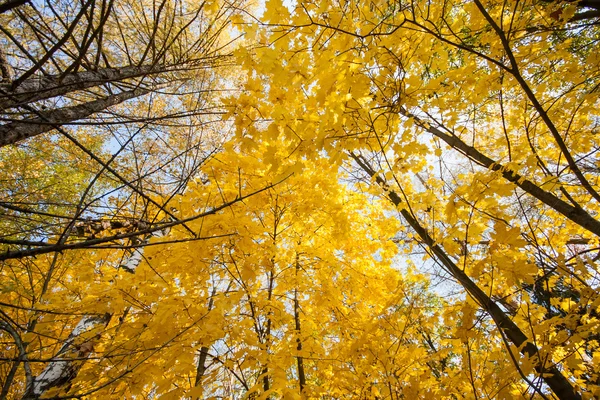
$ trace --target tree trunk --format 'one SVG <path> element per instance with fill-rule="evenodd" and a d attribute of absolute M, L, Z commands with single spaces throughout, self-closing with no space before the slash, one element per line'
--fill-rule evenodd
<path fill-rule="evenodd" d="M 1 47 L 0 50 L 0 77 L 2 78 L 2 82 L 4 85 L 7 81 L 9 85 L 12 80 L 11 66 L 8 63 L 5 52 Z M 2 102 L 0 100 L 0 110 L 2 109 L 1 106 Z"/>
<path fill-rule="evenodd" d="M 83 119 L 101 111 L 130 99 L 141 96 L 149 92 L 148 89 L 137 89 L 127 91 L 104 98 L 74 106 L 48 111 L 37 112 L 38 117 L 25 120 L 16 121 L 0 126 L 0 147 L 7 146 L 52 130 L 55 126 L 59 126 L 71 123 L 75 121 Z"/>
<path fill-rule="evenodd" d="M 417 124 L 436 137 L 442 140 L 451 147 L 465 155 L 478 164 L 492 171 L 500 171 L 503 177 L 507 180 L 561 214 L 573 222 L 600 237 L 600 222 L 593 217 L 583 209 L 574 206 L 562 200 L 551 193 L 544 190 L 537 185 L 486 156 L 473 147 L 466 144 L 456 136 L 452 136 L 426 123 L 414 115 L 403 109 L 399 112 L 406 117 L 413 118 Z"/>
<path fill-rule="evenodd" d="M 295 328 L 297 336 L 296 340 L 297 344 L 296 350 L 298 351 L 297 360 L 298 380 L 299 382 L 300 393 L 303 393 L 304 389 L 306 385 L 306 379 L 304 367 L 303 358 L 301 355 L 302 347 L 302 341 L 300 337 L 301 333 L 300 310 L 299 300 L 298 293 L 298 281 L 294 290 L 294 312 Z M 296 254 L 296 280 L 298 278 L 300 267 L 298 254 Z"/>
<path fill-rule="evenodd" d="M 206 365 L 205 365 L 209 350 L 208 346 L 202 346 L 199 353 L 199 359 L 198 359 L 196 375 L 194 386 L 198 387 L 201 383 L 204 374 L 206 370 Z M 214 304 L 214 297 L 216 294 L 216 285 L 213 289 L 208 305 L 208 309 L 209 313 L 212 309 Z"/>
<path fill-rule="evenodd" d="M 0 14 L 4 13 L 11 10 L 12 9 L 23 5 L 29 2 L 31 0 L 8 0 L 3 2 L 0 5 Z"/>
<path fill-rule="evenodd" d="M 460 269 L 434 240 L 427 231 L 406 208 L 402 207 L 402 200 L 396 192 L 390 190 L 387 184 L 363 159 L 351 153 L 353 158 L 370 177 L 376 176 L 376 182 L 387 191 L 389 200 L 400 209 L 400 213 L 436 258 L 454 278 L 464 287 L 467 292 L 492 318 L 497 326 L 513 345 L 517 347 L 521 353 L 533 361 L 536 371 L 559 399 L 564 400 L 578 400 L 582 397 L 574 388 L 571 383 L 558 369 L 555 365 L 544 366 L 539 358 L 539 349 L 527 337 L 521 330 L 484 291 L 479 288 L 475 282 Z"/>
<path fill-rule="evenodd" d="M 98 329 L 103 325 L 107 325 L 113 315 L 107 314 L 100 316 L 83 316 L 65 341 L 58 352 L 48 364 L 41 374 L 33 378 L 30 386 L 26 388 L 25 394 L 23 395 L 22 400 L 34 400 L 38 399 L 42 396 L 50 389 L 64 386 L 68 387 L 73 379 L 75 378 L 88 357 L 93 351 L 94 338 L 83 341 L 78 340 L 83 333 Z M 132 253 L 120 267 L 131 273 L 135 273 L 136 268 L 139 266 L 143 258 L 143 247 L 134 249 Z M 147 235 L 144 241 L 147 243 L 153 235 Z M 158 232 L 154 234 L 158 236 L 162 234 Z"/>
<path fill-rule="evenodd" d="M 83 333 L 94 330 L 110 321 L 111 315 L 107 314 L 103 316 L 86 316 L 81 319 L 62 346 L 58 352 L 53 358 L 56 360 L 50 362 L 40 375 L 34 378 L 31 385 L 26 391 L 22 399 L 27 400 L 39 399 L 46 391 L 52 388 L 68 385 L 77 375 L 85 360 L 80 360 L 89 356 L 93 350 L 93 343 L 92 339 L 79 343 L 78 339 Z"/>
<path fill-rule="evenodd" d="M 5 85 L 0 85 L 0 110 L 17 107 L 34 102 L 68 94 L 75 91 L 97 86 L 107 83 L 114 82 L 119 82 L 128 79 L 165 72 L 165 69 L 159 66 L 149 65 L 137 66 L 133 65 L 120 68 L 107 68 L 94 71 L 86 71 L 61 75 L 56 75 L 37 78 L 31 78 L 23 82 L 15 90 L 9 91 L 10 83 Z M 10 80 L 9 70 L 6 74 L 2 68 L 3 82 Z M 0 62 L 2 53 L 0 49 Z"/>

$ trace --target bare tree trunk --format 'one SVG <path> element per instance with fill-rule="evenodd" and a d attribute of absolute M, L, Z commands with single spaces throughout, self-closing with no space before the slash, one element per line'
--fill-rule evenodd
<path fill-rule="evenodd" d="M 38 112 L 38 117 L 25 120 L 16 121 L 0 126 L 0 147 L 17 143 L 21 141 L 52 130 L 56 126 L 64 125 L 87 117 L 130 99 L 141 96 L 149 92 L 149 90 L 140 88 L 128 91 L 104 98 L 75 106 L 67 107 L 55 110 Z"/>
<path fill-rule="evenodd" d="M 539 350 L 520 329 L 485 292 L 478 287 L 464 271 L 460 269 L 436 242 L 419 222 L 402 204 L 402 200 L 396 192 L 389 190 L 389 186 L 368 164 L 362 157 L 352 154 L 353 158 L 364 171 L 371 177 L 375 177 L 377 184 L 387 189 L 389 200 L 399 208 L 401 214 L 411 227 L 418 235 L 422 242 L 451 275 L 464 287 L 467 292 L 492 318 L 496 325 L 512 344 L 518 348 L 522 354 L 531 359 L 535 366 L 535 370 L 543 380 L 560 400 L 578 400 L 582 397 L 555 365 L 545 365 L 539 357 Z"/>
<path fill-rule="evenodd" d="M 31 78 L 21 83 L 18 87 L 11 91 L 10 84 L 1 85 L 2 91 L 0 91 L 0 110 L 16 107 L 42 100 L 64 95 L 75 91 L 97 86 L 107 83 L 114 82 L 119 82 L 128 79 L 145 76 L 153 74 L 163 73 L 167 70 L 161 66 L 149 65 L 138 66 L 133 65 L 120 68 L 108 68 L 92 71 L 86 71 L 61 75 L 56 75 L 37 78 Z M 2 69 L 3 83 L 10 80 L 10 76 L 6 77 L 7 72 Z M 0 49 L 0 67 L 2 67 L 2 52 Z"/>
<path fill-rule="evenodd" d="M 11 68 L 8 63 L 5 52 L 1 47 L 0 49 L 0 77 L 2 78 L 2 82 L 3 84 L 8 82 L 9 85 L 12 80 Z M 2 109 L 1 105 L 0 107 L 0 111 Z"/>
<path fill-rule="evenodd" d="M 40 374 L 32 379 L 31 383 L 23 395 L 22 400 L 32 400 L 39 399 L 46 392 L 50 389 L 64 386 L 68 387 L 72 381 L 77 375 L 82 366 L 93 351 L 94 341 L 98 338 L 100 334 L 93 338 L 81 341 L 80 339 L 83 334 L 97 329 L 108 324 L 112 316 L 111 314 L 107 314 L 100 316 L 83 316 L 52 360 Z M 120 267 L 131 273 L 135 273 L 136 268 L 138 267 L 143 259 L 143 247 L 134 249 L 132 253 Z M 144 242 L 148 243 L 152 236 L 162 236 L 161 231 L 154 234 L 146 236 Z"/>
<path fill-rule="evenodd" d="M 502 164 L 495 161 L 486 156 L 473 147 L 468 145 L 456 136 L 452 136 L 426 123 L 414 115 L 403 109 L 399 112 L 405 116 L 413 119 L 417 124 L 436 137 L 442 140 L 451 147 L 465 155 L 476 163 L 493 171 L 500 171 L 504 179 L 508 180 L 521 189 L 561 214 L 573 222 L 600 237 L 600 222 L 593 217 L 583 209 L 572 205 L 557 197 L 553 194 L 544 190 L 534 183 L 521 176 L 517 173 L 505 168 Z"/>
<path fill-rule="evenodd" d="M 201 383 L 203 377 L 206 370 L 206 365 L 205 365 L 209 350 L 208 346 L 202 346 L 199 353 L 199 359 L 198 359 L 196 375 L 194 386 L 198 387 Z M 208 308 L 209 313 L 212 309 L 214 304 L 214 297 L 216 294 L 216 285 L 213 289 L 209 302 Z"/>
<path fill-rule="evenodd" d="M 77 375 L 85 360 L 80 360 L 89 356 L 93 350 L 93 340 L 87 340 L 82 342 L 78 341 L 82 334 L 94 330 L 110 321 L 111 315 L 107 314 L 103 316 L 86 316 L 81 319 L 53 359 L 42 372 L 42 373 L 33 379 L 30 387 L 26 389 L 23 400 L 39 399 L 48 389 L 68 385 Z"/>
<path fill-rule="evenodd" d="M 297 336 L 296 340 L 297 344 L 297 349 L 298 353 L 297 357 L 297 365 L 300 393 L 303 393 L 304 389 L 306 385 L 306 379 L 304 367 L 303 358 L 301 355 L 302 347 L 302 341 L 300 337 L 301 333 L 300 310 L 299 300 L 298 295 L 298 281 L 294 290 L 294 312 L 295 328 Z M 300 255 L 296 254 L 296 279 L 298 279 L 299 272 L 300 268 L 299 260 L 299 256 Z"/>
<path fill-rule="evenodd" d="M 11 10 L 12 9 L 23 5 L 29 2 L 31 0 L 9 0 L 2 2 L 0 5 L 0 14 L 4 13 Z"/>

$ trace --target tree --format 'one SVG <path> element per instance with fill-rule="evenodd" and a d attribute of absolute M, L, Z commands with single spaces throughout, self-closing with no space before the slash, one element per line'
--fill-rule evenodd
<path fill-rule="evenodd" d="M 386 2 L 327 4 L 300 2 L 291 10 L 276 2 L 270 2 L 263 19 L 251 31 L 264 47 L 238 53 L 240 60 L 252 74 L 245 87 L 251 95 L 234 105 L 239 137 L 266 141 L 279 134 L 291 141 L 287 153 L 307 157 L 324 150 L 338 166 L 348 158 L 366 174 L 400 212 L 416 239 L 451 278 L 456 281 L 497 326 L 496 334 L 507 344 L 506 360 L 537 395 L 575 398 L 592 396 L 599 390 L 589 372 L 593 370 L 596 338 L 594 303 L 597 299 L 596 260 L 588 255 L 596 250 L 599 231 L 596 150 L 597 59 L 592 49 L 597 36 L 596 13 L 588 3 L 482 2 L 477 0 L 465 3 L 447 1 L 403 4 Z M 550 277 L 550 288 L 567 282 L 567 290 L 580 300 L 577 306 L 563 290 L 550 295 L 553 306 L 561 309 L 561 318 L 544 313 L 530 288 Z M 256 91 L 265 80 L 269 89 L 263 96 Z M 579 242 L 587 246 L 576 249 L 570 244 Z M 254 121 L 268 120 L 264 129 Z M 536 370 L 535 383 L 527 376 Z"/>
<path fill-rule="evenodd" d="M 79 249 L 111 250 L 103 262 L 133 272 L 151 235 L 183 222 L 173 214 L 170 204 L 221 144 L 224 125 L 214 120 L 219 113 L 215 103 L 220 83 L 216 81 L 218 68 L 227 65 L 228 39 L 223 31 L 233 4 L 196 5 L 178 1 L 150 4 L 89 1 L 79 3 L 57 2 L 6 4 L 0 29 L 2 78 L 0 107 L 4 123 L 0 128 L 1 160 L 3 167 L 2 235 L 1 240 L 3 264 L 3 290 L 11 294 L 2 329 L 9 339 L 9 366 L 3 376 L 0 398 L 5 398 L 17 383 L 16 374 L 25 362 L 26 396 L 36 397 L 57 386 L 68 386 L 93 348 L 89 339 L 115 314 L 111 311 L 101 315 L 79 310 L 54 314 L 42 306 L 53 302 L 51 294 L 74 272 L 69 264 L 75 261 L 63 251 Z M 71 335 L 57 334 L 51 344 L 56 350 L 37 365 L 49 362 L 46 369 L 29 366 L 27 353 L 38 351 L 33 340 L 22 340 L 23 335 L 52 320 L 52 314 L 61 316 L 51 329 L 74 329 Z M 219 211 L 219 206 L 212 210 L 181 216 L 191 221 Z M 204 239 L 188 231 L 191 241 Z M 11 313 L 18 309 L 30 312 L 16 316 Z M 60 361 L 61 357 L 75 357 L 74 361 Z M 20 281 L 27 275 L 29 282 Z"/>
<path fill-rule="evenodd" d="M 264 191 L 265 183 L 280 178 L 264 168 L 264 147 L 244 154 L 231 150 L 214 158 L 204 169 L 210 183 L 194 182 L 179 199 L 178 208 L 183 215 L 197 211 L 198 204 L 212 211 L 210 216 L 185 221 L 189 228 L 202 234 L 204 240 L 191 241 L 184 225 L 174 225 L 167 236 L 151 239 L 134 274 L 117 267 L 121 257 L 111 249 L 73 250 L 69 265 L 62 265 L 61 281 L 47 296 L 38 330 L 28 333 L 27 341 L 40 342 L 17 361 L 29 366 L 11 393 L 22 391 L 27 377 L 36 374 L 39 361 L 69 362 L 74 373 L 64 383 L 46 388 L 42 396 L 121 396 L 158 395 L 169 397 L 238 394 L 272 396 L 315 396 L 344 388 L 358 378 L 361 390 L 370 393 L 374 384 L 387 391 L 381 380 L 370 372 L 369 338 L 378 334 L 379 356 L 385 358 L 385 346 L 392 345 L 394 338 L 388 336 L 399 323 L 407 325 L 401 340 L 408 340 L 427 318 L 420 307 L 432 301 L 419 292 L 423 277 L 408 275 L 404 278 L 376 253 L 386 257 L 395 251 L 395 245 L 384 237 L 392 219 L 378 215 L 376 206 L 361 201 L 362 196 L 348 190 L 333 176 L 319 173 L 329 162 L 325 159 L 302 174 L 279 153 L 270 156 L 281 161 L 286 179 Z M 68 328 L 89 320 L 96 316 L 92 328 L 73 336 Z M 339 365 L 350 365 L 358 369 L 331 381 L 331 374 L 340 369 Z M 18 311 L 6 306 L 6 314 L 18 322 Z M 372 216 L 368 233 L 361 216 Z M 354 233 L 361 231 L 374 237 L 367 241 Z M 240 188 L 255 195 L 239 199 Z M 301 359 L 305 373 L 301 380 L 298 367 Z M 69 343 L 69 353 L 56 349 Z M 368 298 L 371 291 L 380 292 L 381 296 Z M 232 204 L 219 209 L 211 204 Z M 83 320 L 76 312 L 88 315 Z M 341 340 L 350 337 L 361 341 Z"/>
<path fill-rule="evenodd" d="M 599 35 L 597 3 L 536 1 L 297 2 L 292 4 L 271 0 L 260 17 L 240 5 L 206 2 L 197 8 L 184 2 L 54 5 L 38 12 L 48 23 L 37 23 L 35 5 L 6 3 L 4 39 L 9 44 L 0 71 L 14 83 L 5 85 L 6 132 L 31 138 L 2 147 L 4 165 L 16 165 L 5 192 L 20 199 L 4 203 L 2 273 L 1 336 L 9 344 L 2 354 L 2 396 L 33 398 L 318 398 L 327 399 L 474 398 L 591 399 L 599 396 L 598 291 L 599 209 L 597 114 L 600 61 L 593 49 Z M 70 168 L 82 150 L 86 154 L 78 173 L 65 182 L 47 176 Z M 217 52 L 228 69 L 194 62 Z M 120 94 L 133 97 L 105 109 Z M 241 33 L 245 38 L 234 47 L 229 40 Z M 42 168 L 39 153 L 54 161 Z M 221 96 L 220 87 L 240 88 Z"/>
<path fill-rule="evenodd" d="M 422 309 L 435 310 L 437 305 L 421 291 L 422 277 L 408 273 L 404 277 L 390 267 L 388 254 L 395 252 L 395 245 L 384 237 L 394 220 L 377 214 L 380 204 L 369 205 L 339 182 L 335 174 L 321 174 L 330 161 L 323 159 L 301 165 L 287 161 L 285 154 L 260 146 L 234 147 L 216 157 L 210 182 L 219 182 L 219 191 L 225 199 L 236 195 L 239 185 L 249 188 L 262 187 L 265 177 L 294 174 L 272 188 L 248 199 L 247 203 L 227 210 L 218 219 L 204 222 L 202 230 L 215 231 L 214 224 L 234 230 L 237 234 L 218 244 L 212 254 L 189 243 L 178 243 L 168 247 L 154 247 L 152 258 L 190 267 L 198 262 L 187 263 L 177 257 L 203 260 L 212 272 L 210 287 L 202 288 L 203 293 L 222 293 L 223 298 L 215 301 L 213 311 L 223 307 L 218 315 L 188 340 L 198 341 L 183 349 L 188 355 L 199 349 L 197 361 L 206 363 L 199 384 L 188 392 L 188 396 L 243 396 L 253 398 L 284 398 L 318 397 L 336 392 L 344 393 L 351 386 L 360 393 L 371 393 L 373 385 L 382 392 L 387 391 L 385 372 L 371 367 L 378 357 L 390 363 L 385 349 L 390 346 L 404 347 L 403 341 L 415 340 L 415 331 L 431 321 Z M 187 374 L 162 370 L 162 375 L 173 390 L 183 390 L 192 386 Z M 408 371 L 396 370 L 398 383 L 426 365 L 415 351 L 403 359 L 416 364 Z M 185 293 L 195 293 L 207 281 L 181 278 Z M 281 168 L 268 171 L 265 156 L 279 164 Z M 197 201 L 197 194 L 191 193 L 182 203 Z M 371 226 L 367 227 L 362 223 L 365 216 L 370 217 Z M 404 333 L 393 332 L 399 325 L 404 325 Z M 363 240 L 364 235 L 372 235 L 372 240 Z M 388 261 L 377 259 L 377 252 Z M 380 296 L 368 296 L 374 291 Z M 188 374 L 195 372 L 188 366 Z"/>
<path fill-rule="evenodd" d="M 180 193 L 199 167 L 219 145 L 219 139 L 213 136 L 211 123 L 219 112 L 208 93 L 221 90 L 217 85 L 215 70 L 226 64 L 227 40 L 222 34 L 230 7 L 196 6 L 178 1 L 165 1 L 146 8 L 143 4 L 90 1 L 78 4 L 48 2 L 17 7 L 2 15 L 3 71 L 0 106 L 5 123 L 0 128 L 1 146 L 24 144 L 4 150 L 6 163 L 18 162 L 15 157 L 22 159 L 23 169 L 6 186 L 7 195 L 19 200 L 2 203 L 8 217 L 26 222 L 30 227 L 6 236 L 7 253 L 3 259 L 59 250 L 71 238 L 75 223 L 80 225 L 79 236 L 94 236 L 97 230 L 86 222 L 121 213 L 118 223 L 132 228 L 153 223 L 154 216 L 146 215 L 147 205 L 162 208 L 173 218 L 166 204 L 159 204 L 151 197 L 157 193 Z M 47 150 L 64 156 L 72 166 L 74 157 L 86 162 L 78 172 L 82 183 L 64 185 L 73 188 L 71 198 L 60 198 L 46 188 L 42 191 L 21 183 L 21 177 L 37 173 L 28 170 L 28 164 L 44 158 L 60 160 L 60 156 L 50 156 Z M 57 233 L 61 239 L 21 254 L 23 248 Z M 70 174 L 68 167 L 56 166 L 48 170 L 54 177 Z M 55 207 L 39 207 L 41 199 L 32 197 L 21 203 L 21 197 L 29 197 L 34 193 L 45 202 L 57 203 Z M 31 241 L 32 233 L 29 229 L 36 231 L 37 240 Z M 73 130 L 65 126 L 74 124 L 80 128 Z M 110 195 L 112 206 L 106 207 Z"/>

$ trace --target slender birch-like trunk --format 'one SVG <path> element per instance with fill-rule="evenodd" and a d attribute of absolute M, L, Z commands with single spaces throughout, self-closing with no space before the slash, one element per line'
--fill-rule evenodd
<path fill-rule="evenodd" d="M 111 314 L 99 315 L 82 317 L 56 354 L 41 373 L 33 378 L 21 400 L 33 400 L 38 399 L 51 389 L 64 386 L 68 387 L 76 376 L 88 357 L 92 354 L 95 340 L 100 337 L 100 333 L 88 340 L 80 340 L 85 333 L 101 329 L 108 324 L 112 316 Z M 135 248 L 132 253 L 120 267 L 133 274 L 143 259 L 143 247 Z M 145 237 L 142 243 L 148 243 L 153 236 L 161 236 L 165 234 L 159 231 Z"/>
<path fill-rule="evenodd" d="M 10 91 L 10 76 L 5 77 L 8 73 L 2 69 L 3 83 L 0 87 L 0 110 L 17 107 L 59 96 L 63 96 L 76 91 L 98 86 L 106 83 L 119 82 L 130 79 L 164 72 L 168 69 L 155 65 L 145 65 L 139 66 L 131 65 L 120 68 L 106 68 L 97 70 L 32 78 L 26 80 L 14 89 Z M 0 67 L 2 67 L 2 54 L 0 50 Z M 4 80 L 9 82 L 4 84 Z"/>
<path fill-rule="evenodd" d="M 74 106 L 66 107 L 54 110 L 37 112 L 37 117 L 12 122 L 0 126 L 0 147 L 7 146 L 52 130 L 56 126 L 62 126 L 87 117 L 130 99 L 141 96 L 149 92 L 149 90 L 140 88 L 124 92 Z"/>

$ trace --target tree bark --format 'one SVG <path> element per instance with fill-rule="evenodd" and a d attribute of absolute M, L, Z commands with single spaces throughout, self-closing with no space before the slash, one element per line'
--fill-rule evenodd
<path fill-rule="evenodd" d="M 404 109 L 399 112 L 405 116 L 411 118 L 421 127 L 436 137 L 442 140 L 452 148 L 460 152 L 478 164 L 492 171 L 497 171 L 501 172 L 503 178 L 514 184 L 521 189 L 561 214 L 573 222 L 600 237 L 600 222 L 584 210 L 568 203 L 557 197 L 553 194 L 544 190 L 534 183 L 515 172 L 511 171 L 499 163 L 494 161 L 477 150 L 473 147 L 468 145 L 456 136 L 450 135 L 435 127 L 431 126 Z"/>
<path fill-rule="evenodd" d="M 12 9 L 23 5 L 29 2 L 31 0 L 8 0 L 0 4 L 0 14 L 4 13 L 11 10 Z"/>
<path fill-rule="evenodd" d="M 0 76 L 2 79 L 2 83 L 4 84 L 8 82 L 9 85 L 12 80 L 12 73 L 10 65 L 8 63 L 4 49 L 0 48 Z M 2 109 L 0 104 L 0 110 Z M 1 100 L 0 103 L 1 105 Z"/>
<path fill-rule="evenodd" d="M 376 183 L 385 188 L 389 199 L 399 209 L 402 216 L 419 236 L 422 242 L 453 277 L 464 287 L 467 292 L 493 319 L 497 327 L 501 330 L 511 343 L 517 347 L 521 353 L 529 358 L 534 362 L 536 371 L 559 399 L 564 400 L 578 400 L 582 398 L 569 381 L 558 369 L 555 365 L 546 366 L 542 364 L 539 358 L 539 350 L 520 329 L 484 291 L 480 289 L 474 281 L 462 270 L 456 265 L 440 246 L 436 244 L 428 232 L 419 222 L 402 204 L 400 196 L 395 192 L 390 190 L 386 182 L 367 164 L 365 160 L 351 153 L 352 157 L 365 172 L 371 177 L 376 176 Z"/>
<path fill-rule="evenodd" d="M 38 117 L 25 120 L 16 121 L 0 126 L 0 147 L 7 146 L 52 130 L 55 126 L 59 126 L 71 123 L 75 121 L 83 119 L 101 111 L 130 99 L 141 96 L 149 92 L 149 90 L 140 88 L 124 92 L 104 98 L 74 106 L 61 108 L 56 110 L 38 112 Z"/>
<path fill-rule="evenodd" d="M 33 400 L 38 399 L 49 389 L 66 385 L 76 377 L 84 361 L 80 359 L 87 357 L 93 350 L 93 344 L 91 340 L 80 342 L 79 344 L 78 339 L 83 333 L 96 329 L 100 326 L 105 325 L 109 322 L 111 315 L 107 314 L 103 316 L 86 316 L 81 319 L 69 336 L 58 352 L 53 358 L 56 360 L 49 363 L 42 373 L 33 379 L 30 387 L 26 389 L 23 400 Z M 69 359 L 72 357 L 76 359 Z"/>
<path fill-rule="evenodd" d="M 206 372 L 206 360 L 208 356 L 208 352 L 209 350 L 208 346 L 202 346 L 199 353 L 199 359 L 198 359 L 196 375 L 194 386 L 196 387 L 200 385 L 205 372 Z M 213 289 L 208 305 L 208 309 L 209 313 L 212 309 L 214 304 L 214 297 L 216 294 L 216 285 Z"/>
<path fill-rule="evenodd" d="M 294 290 L 294 311 L 295 329 L 297 336 L 296 340 L 297 344 L 296 348 L 298 352 L 297 359 L 297 363 L 298 377 L 300 392 L 302 394 L 306 385 L 306 379 L 304 367 L 303 358 L 301 354 L 302 350 L 302 341 L 300 337 L 301 333 L 300 310 L 299 300 L 298 293 L 298 281 Z M 300 255 L 296 254 L 296 279 L 298 279 L 299 271 L 300 271 L 299 256 Z"/>
<path fill-rule="evenodd" d="M 68 386 L 72 380 L 76 377 L 80 369 L 93 351 L 93 345 L 94 339 L 83 341 L 78 340 L 82 334 L 97 329 L 103 325 L 107 325 L 112 317 L 111 313 L 99 316 L 83 316 L 52 360 L 45 368 L 40 375 L 34 377 L 29 387 L 28 386 L 21 400 L 37 400 L 49 390 L 57 387 Z M 120 267 L 131 273 L 135 273 L 136 268 L 138 267 L 143 259 L 143 247 L 134 250 L 131 254 Z M 152 236 L 160 236 L 163 234 L 159 231 L 154 234 L 147 235 L 144 241 L 148 242 Z"/>
<path fill-rule="evenodd" d="M 86 71 L 61 75 L 56 75 L 37 78 L 31 78 L 25 81 L 12 91 L 10 89 L 10 84 L 4 84 L 0 86 L 0 110 L 17 107 L 34 102 L 68 94 L 75 91 L 97 86 L 107 83 L 114 82 L 119 82 L 128 79 L 165 72 L 167 70 L 161 66 L 148 65 L 138 66 L 132 65 L 120 68 L 107 68 L 94 71 Z M 3 84 L 6 79 L 3 69 Z M 2 53 L 0 50 L 0 57 Z"/>

